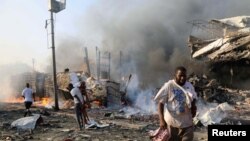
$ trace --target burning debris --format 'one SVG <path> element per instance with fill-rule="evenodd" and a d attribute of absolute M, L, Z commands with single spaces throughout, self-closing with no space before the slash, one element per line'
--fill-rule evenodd
<path fill-rule="evenodd" d="M 57 74 L 58 87 L 59 91 L 60 98 L 63 102 L 63 108 L 70 108 L 73 106 L 72 99 L 73 99 L 71 95 L 67 89 L 68 84 L 71 83 L 74 85 L 78 85 L 77 84 L 82 81 L 85 81 L 86 85 L 87 94 L 88 100 L 91 103 L 92 107 L 96 107 L 105 106 L 105 107 L 110 106 L 121 106 L 121 101 L 123 92 L 120 91 L 120 83 L 115 82 L 115 81 L 103 79 L 98 80 L 92 76 L 87 75 L 82 71 L 78 71 L 76 72 L 62 72 Z M 48 91 L 48 95 L 52 96 L 53 92 L 52 77 L 47 77 L 45 83 L 45 87 L 47 93 Z"/>
<path fill-rule="evenodd" d="M 86 87 L 88 98 L 91 103 L 92 107 L 109 106 L 121 106 L 122 95 L 125 93 L 121 91 L 120 85 L 121 84 L 111 80 L 103 79 L 98 80 L 92 76 L 90 76 L 82 71 L 76 71 L 74 72 L 65 72 L 57 73 L 58 90 L 59 96 L 59 104 L 60 108 L 65 109 L 72 108 L 74 104 L 72 103 L 73 98 L 67 89 L 69 83 L 77 84 L 78 82 L 85 81 L 86 83 Z M 11 103 L 24 103 L 23 97 L 20 96 L 21 92 L 24 87 L 23 85 L 27 82 L 32 82 L 30 87 L 34 88 L 35 94 L 35 99 L 34 106 L 40 106 L 48 108 L 53 108 L 54 103 L 53 100 L 54 96 L 53 79 L 52 75 L 48 74 L 43 74 L 35 72 L 36 73 L 31 73 L 17 74 L 13 76 L 13 84 L 12 90 L 13 88 L 14 97 L 13 95 L 2 100 L 2 102 Z M 20 81 L 14 81 L 14 78 L 20 78 Z"/>

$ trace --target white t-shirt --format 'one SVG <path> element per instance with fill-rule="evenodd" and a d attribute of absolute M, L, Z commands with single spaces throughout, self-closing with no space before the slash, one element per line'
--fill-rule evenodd
<path fill-rule="evenodd" d="M 183 128 L 188 127 L 193 125 L 192 118 L 191 110 L 188 106 L 186 98 L 190 98 L 192 100 L 197 98 L 197 95 L 194 89 L 194 88 L 190 82 L 185 82 L 185 84 L 181 87 L 189 94 L 185 94 L 179 87 L 174 84 L 174 80 L 171 80 L 166 83 L 163 86 L 159 91 L 155 97 L 155 100 L 164 104 L 164 118 L 167 124 L 172 126 L 174 127 Z"/>
<path fill-rule="evenodd" d="M 76 87 L 78 82 L 79 82 L 79 79 L 76 73 L 74 72 L 72 72 L 69 74 L 70 78 L 70 83 L 73 84 L 74 87 Z"/>
<path fill-rule="evenodd" d="M 28 102 L 33 102 L 33 93 L 31 88 L 27 88 L 27 86 L 22 92 L 22 96 L 26 97 L 25 98 L 25 100 L 23 101 Z"/>
<path fill-rule="evenodd" d="M 74 102 L 75 104 L 80 102 L 78 100 L 75 96 L 79 96 L 78 97 L 83 105 L 83 97 L 81 92 L 79 88 L 78 87 L 74 87 L 76 88 L 73 88 L 70 92 L 74 99 Z"/>

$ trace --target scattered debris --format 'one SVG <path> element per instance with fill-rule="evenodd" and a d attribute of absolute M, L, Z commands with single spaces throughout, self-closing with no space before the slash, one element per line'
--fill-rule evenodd
<path fill-rule="evenodd" d="M 192 74 L 191 76 L 190 74 L 188 81 L 192 83 L 193 84 L 198 96 L 209 102 L 215 102 L 220 103 L 227 102 L 230 104 L 236 104 L 236 102 L 244 101 L 245 99 L 245 97 L 250 91 L 246 91 L 234 89 L 227 88 L 223 87 L 214 79 L 209 79 L 206 75 L 200 76 Z"/>
<path fill-rule="evenodd" d="M 18 129 L 28 130 L 32 130 L 35 129 L 36 125 L 43 122 L 43 120 L 41 116 L 42 115 L 34 114 L 33 116 L 25 117 L 19 119 L 12 122 L 11 125 L 12 128 L 16 127 Z"/>
<path fill-rule="evenodd" d="M 250 125 L 250 120 L 249 120 L 238 118 L 225 117 L 225 118 L 221 120 L 221 124 L 232 125 Z"/>
<path fill-rule="evenodd" d="M 113 121 L 109 120 L 101 120 L 101 122 L 108 124 L 112 124 L 118 126 L 120 126 L 124 128 L 132 129 L 141 130 L 147 127 L 149 125 L 144 123 L 138 124 L 134 123 L 130 123 L 122 121 L 118 121 L 114 120 Z"/>
<path fill-rule="evenodd" d="M 228 112 L 235 110 L 234 108 L 227 103 L 222 103 L 218 105 L 216 104 L 218 103 L 208 103 L 200 99 L 197 102 L 197 109 L 198 111 L 194 121 L 197 125 L 199 121 L 205 126 L 213 124 L 219 124 L 223 118 L 224 119 L 228 114 Z"/>
<path fill-rule="evenodd" d="M 41 111 L 40 109 L 40 114 L 46 116 L 50 116 L 51 115 L 46 109 L 42 109 Z"/>
<path fill-rule="evenodd" d="M 246 98 L 245 100 L 249 105 L 250 103 L 250 98 Z"/>
<path fill-rule="evenodd" d="M 87 138 L 91 138 L 91 136 L 86 134 L 79 134 L 81 137 L 89 139 Z"/>
<path fill-rule="evenodd" d="M 100 124 L 93 120 L 91 120 L 87 123 L 89 124 L 85 124 L 85 129 L 89 129 L 98 128 L 104 128 L 109 126 L 109 124 Z"/>

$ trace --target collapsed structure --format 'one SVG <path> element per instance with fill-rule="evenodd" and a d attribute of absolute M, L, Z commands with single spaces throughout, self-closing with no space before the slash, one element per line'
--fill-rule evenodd
<path fill-rule="evenodd" d="M 81 81 L 85 81 L 86 83 L 87 94 L 89 99 L 89 102 L 93 103 L 99 106 L 117 106 L 121 105 L 121 101 L 123 93 L 125 93 L 120 90 L 120 83 L 107 79 L 100 79 L 98 80 L 92 76 L 90 76 L 82 71 L 76 71 L 72 72 L 63 72 L 57 73 L 58 89 L 60 99 L 64 100 L 65 101 L 73 99 L 73 98 L 67 89 L 66 89 L 69 83 L 76 84 Z M 52 77 L 48 75 L 49 76 L 45 78 L 45 91 L 47 96 L 52 98 L 54 94 L 53 83 Z M 71 103 L 67 106 L 72 106 L 73 103 Z"/>
<path fill-rule="evenodd" d="M 250 51 L 249 53 L 250 47 L 250 16 L 239 16 L 241 17 L 236 17 L 217 20 L 212 20 L 206 23 L 199 21 L 192 22 L 194 23 L 192 24 L 207 31 L 208 34 L 210 34 L 210 39 L 205 39 L 200 35 L 201 38 L 196 37 L 191 35 L 189 38 L 189 47 L 191 48 L 191 52 L 192 58 L 198 59 L 202 59 L 208 61 L 212 61 L 216 62 L 225 61 L 248 60 L 250 59 Z"/>
<path fill-rule="evenodd" d="M 195 30 L 189 37 L 188 41 L 188 45 L 191 51 L 191 57 L 194 59 L 204 61 L 211 65 L 210 66 L 211 70 L 218 76 L 217 79 L 222 82 L 234 82 L 230 76 L 234 76 L 235 81 L 247 79 L 247 76 L 250 76 L 250 74 L 248 70 L 250 66 L 250 16 L 240 16 L 236 17 L 222 19 L 213 19 L 207 22 L 207 21 L 196 20 L 191 22 Z M 227 77 L 223 77 L 221 74 L 225 75 Z M 242 72 L 244 74 L 242 77 Z"/>
<path fill-rule="evenodd" d="M 199 113 L 196 117 L 196 121 L 200 121 L 204 126 L 216 123 L 222 123 L 222 119 L 228 116 L 226 110 L 237 112 L 234 108 L 226 104 L 228 103 L 234 105 L 248 105 L 248 103 L 250 94 L 248 90 L 234 89 L 237 88 L 249 89 L 250 71 L 249 73 L 250 65 L 250 16 L 237 16 L 239 17 L 234 17 L 222 19 L 214 19 L 207 21 L 197 20 L 190 22 L 193 26 L 194 32 L 188 37 L 188 46 L 191 52 L 191 58 L 203 62 L 208 66 L 208 75 L 199 76 L 194 74 L 189 77 L 189 81 L 193 84 L 197 93 L 201 99 L 197 104 Z M 209 108 L 209 104 L 205 104 L 201 101 L 211 102 L 215 104 L 221 103 L 215 108 L 210 107 L 211 109 L 203 111 L 202 106 L 204 109 Z M 242 120 L 237 118 L 236 121 L 242 125 Z"/>

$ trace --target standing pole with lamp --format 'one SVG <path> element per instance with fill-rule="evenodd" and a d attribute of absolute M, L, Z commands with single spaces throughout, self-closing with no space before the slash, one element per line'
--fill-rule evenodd
<path fill-rule="evenodd" d="M 54 110 L 59 110 L 58 97 L 58 88 L 57 84 L 56 69 L 56 62 L 55 51 L 55 47 L 54 30 L 54 24 L 53 13 L 57 13 L 63 10 L 64 8 L 65 10 L 66 4 L 66 0 L 56 1 L 58 0 L 49 0 L 49 8 L 51 19 L 50 18 L 51 22 L 51 39 L 52 45 L 51 43 L 52 47 L 51 45 L 52 51 L 53 67 L 53 82 L 55 98 L 55 103 Z"/>

